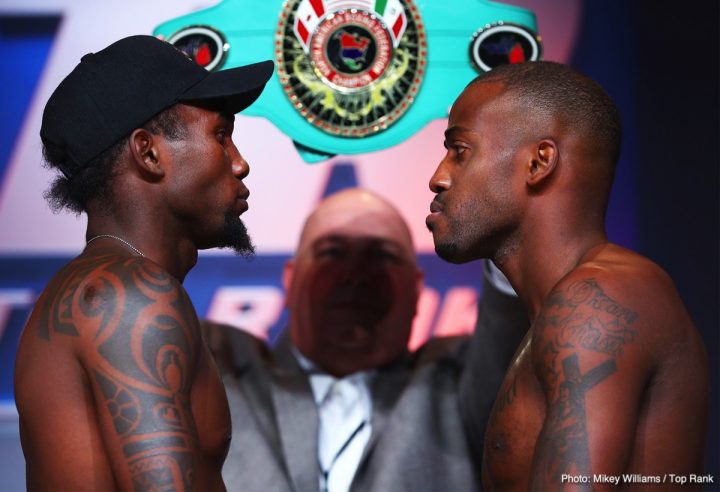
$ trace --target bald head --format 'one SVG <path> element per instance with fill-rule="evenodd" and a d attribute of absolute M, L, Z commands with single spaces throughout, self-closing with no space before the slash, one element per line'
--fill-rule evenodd
<path fill-rule="evenodd" d="M 391 241 L 399 247 L 408 260 L 415 262 L 415 256 L 411 233 L 405 221 L 395 207 L 383 198 L 373 192 L 357 188 L 352 188 L 335 193 L 324 200 L 307 219 L 303 228 L 297 248 L 295 253 L 299 253 L 322 236 L 333 234 L 359 238 L 372 238 Z"/>
<path fill-rule="evenodd" d="M 502 124 L 512 130 L 510 135 L 518 141 L 539 141 L 550 138 L 558 145 L 565 174 L 573 179 L 566 181 L 567 190 L 571 191 L 576 205 L 590 216 L 602 222 L 608 204 L 621 144 L 621 124 L 619 112 L 613 100 L 598 83 L 568 66 L 555 62 L 539 61 L 500 66 L 476 78 L 463 92 L 477 95 L 503 87 L 496 99 L 504 104 L 505 119 Z"/>
<path fill-rule="evenodd" d="M 289 328 L 292 341 L 302 354 L 328 373 L 339 376 L 376 368 L 396 360 L 406 349 L 422 283 L 422 274 L 418 269 L 410 232 L 399 212 L 385 200 L 372 192 L 358 189 L 349 189 L 335 194 L 323 201 L 306 221 L 294 258 L 286 266 L 283 280 L 287 292 L 286 303 L 289 313 Z"/>
<path fill-rule="evenodd" d="M 619 112 L 613 100 L 597 82 L 566 65 L 549 61 L 538 61 L 515 64 L 502 65 L 489 72 L 482 74 L 472 81 L 470 85 L 497 82 L 504 86 L 504 93 L 521 107 L 525 117 L 534 116 L 547 120 L 556 120 L 565 128 L 579 135 L 588 142 L 594 142 L 593 153 L 603 158 L 610 166 L 614 166 L 619 156 L 621 140 L 621 124 Z"/>

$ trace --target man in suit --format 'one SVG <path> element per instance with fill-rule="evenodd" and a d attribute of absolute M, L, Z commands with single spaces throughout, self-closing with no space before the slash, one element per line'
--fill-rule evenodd
<path fill-rule="evenodd" d="M 417 265 L 410 231 L 399 213 L 387 201 L 368 191 L 353 189 L 337 193 L 320 204 L 305 224 L 294 258 L 288 262 L 283 275 L 289 319 L 289 331 L 273 350 L 244 332 L 227 326 L 207 325 L 209 338 L 224 376 L 233 422 L 233 439 L 223 475 L 229 490 L 256 491 L 463 491 L 479 489 L 477 475 L 486 419 L 510 357 L 527 329 L 528 321 L 516 298 L 501 292 L 486 281 L 477 331 L 473 337 L 434 338 L 412 354 L 406 348 L 424 276 Z"/>

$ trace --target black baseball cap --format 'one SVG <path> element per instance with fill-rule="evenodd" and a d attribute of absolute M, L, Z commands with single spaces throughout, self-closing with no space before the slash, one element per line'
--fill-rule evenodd
<path fill-rule="evenodd" d="M 45 107 L 40 134 L 44 144 L 63 148 L 70 158 L 61 171 L 70 178 L 97 156 L 159 113 L 179 102 L 209 104 L 212 108 L 234 114 L 248 107 L 259 97 L 273 71 L 273 64 L 271 60 L 215 72 L 207 71 L 169 43 L 148 35 L 136 35 L 119 40 L 101 51 L 83 56 L 80 62 L 53 92 Z"/>

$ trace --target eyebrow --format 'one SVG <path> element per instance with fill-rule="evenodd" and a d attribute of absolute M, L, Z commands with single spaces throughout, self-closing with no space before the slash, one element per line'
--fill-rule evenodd
<path fill-rule="evenodd" d="M 352 243 L 363 242 L 377 246 L 388 246 L 401 249 L 404 247 L 401 242 L 390 238 L 370 236 L 363 236 L 360 238 L 340 234 L 330 233 L 331 234 L 324 235 L 317 238 L 313 241 L 312 246 L 320 245 L 324 242 L 348 242 Z"/>
<path fill-rule="evenodd" d="M 450 139 L 458 134 L 465 133 L 475 133 L 474 130 L 469 129 L 458 125 L 453 125 L 445 130 L 444 135 L 446 140 Z"/>

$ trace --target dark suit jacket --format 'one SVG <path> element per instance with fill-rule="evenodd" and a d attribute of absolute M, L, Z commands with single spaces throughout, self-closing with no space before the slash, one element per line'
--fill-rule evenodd
<path fill-rule="evenodd" d="M 487 418 L 508 363 L 528 327 L 527 317 L 519 301 L 496 290 L 486 281 L 474 337 L 434 338 L 414 353 L 409 353 L 389 366 L 378 369 L 371 388 L 373 402 L 372 433 L 351 486 L 352 491 L 399 492 L 404 491 L 478 491 L 483 436 Z M 214 325 L 208 327 L 210 345 L 214 347 L 226 388 L 232 416 L 233 434 L 231 448 L 223 470 L 223 475 L 229 491 L 257 492 L 318 491 L 318 415 L 309 381 L 291 352 L 287 335 L 273 351 L 253 337 L 232 327 Z"/>

